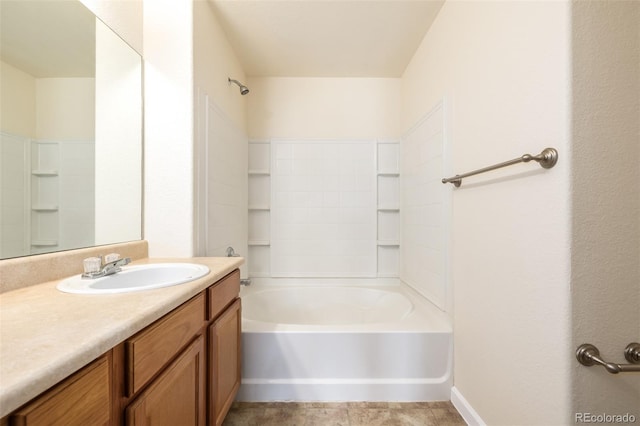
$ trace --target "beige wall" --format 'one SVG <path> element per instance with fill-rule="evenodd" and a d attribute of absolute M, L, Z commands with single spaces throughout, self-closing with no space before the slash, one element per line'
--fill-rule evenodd
<path fill-rule="evenodd" d="M 461 173 L 553 146 L 559 151 L 560 161 L 554 169 L 544 170 L 533 164 L 521 165 L 465 180 L 459 190 L 447 185 L 453 196 L 451 270 L 454 299 L 454 386 L 488 425 L 567 424 L 570 418 L 570 369 L 573 365 L 570 338 L 570 264 L 569 253 L 570 231 L 569 177 L 570 165 L 569 123 L 570 67 L 570 10 L 568 2 L 446 2 L 403 76 L 403 130 L 408 129 L 444 97 L 449 107 L 448 141 L 454 173 Z"/>
<path fill-rule="evenodd" d="M 1 61 L 2 95 L 1 130 L 12 134 L 41 139 L 82 140 L 92 140 L 94 136 L 94 87 L 95 83 L 93 78 L 36 78 Z"/>
<path fill-rule="evenodd" d="M 572 182 L 573 222 L 572 253 L 573 347 L 588 342 L 596 345 L 605 359 L 618 363 L 624 362 L 623 351 L 627 344 L 640 338 L 640 71 L 640 3 L 611 1 L 585 2 L 573 2 L 572 18 L 573 26 L 573 125 Z M 574 404 L 573 411 L 612 415 L 630 413 L 640 419 L 640 379 L 636 373 L 613 376 L 600 367 L 585 368 L 574 363 L 572 367 Z"/>
<path fill-rule="evenodd" d="M 196 166 L 201 156 L 194 144 L 197 136 L 198 120 L 198 91 L 204 92 L 242 132 L 245 126 L 245 102 L 227 81 L 227 75 L 240 79 L 244 78 L 242 70 L 217 22 L 208 2 L 185 0 L 152 0 L 144 2 L 145 109 L 145 237 L 149 242 L 150 256 L 192 256 L 198 249 L 200 207 L 198 194 L 205 177 Z"/>
<path fill-rule="evenodd" d="M 36 80 L 36 138 L 42 140 L 61 140 L 90 141 L 94 140 L 95 124 L 95 78 L 42 78 Z"/>
<path fill-rule="evenodd" d="M 248 103 L 249 127 L 249 138 L 254 139 L 287 138 L 322 139 L 376 139 L 397 139 L 400 135 L 400 79 L 386 78 L 250 78 L 248 85 L 251 90 Z"/>
<path fill-rule="evenodd" d="M 0 87 L 2 92 L 0 110 L 0 130 L 13 134 L 29 137 L 35 137 L 36 123 L 36 81 L 34 77 L 4 62 L 0 61 Z"/>
<path fill-rule="evenodd" d="M 193 9 L 191 0 L 149 0 L 144 2 L 144 57 L 145 125 L 144 162 L 145 166 L 144 193 L 144 238 L 149 240 L 149 256 L 192 256 L 194 247 L 194 180 L 193 113 Z"/>
<path fill-rule="evenodd" d="M 194 83 L 197 88 L 210 96 L 215 102 L 234 123 L 240 129 L 246 129 L 246 110 L 247 96 L 240 96 L 237 85 L 230 85 L 227 79 L 229 77 L 240 81 L 246 84 L 246 76 L 218 21 L 217 17 L 210 3 L 204 0 L 195 0 L 194 5 Z M 250 87 L 251 91 L 249 97 L 253 96 L 253 87 Z"/>

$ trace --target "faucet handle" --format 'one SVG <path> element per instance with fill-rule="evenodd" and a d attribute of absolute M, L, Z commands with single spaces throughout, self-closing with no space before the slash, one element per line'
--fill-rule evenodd
<path fill-rule="evenodd" d="M 87 275 L 88 274 L 99 272 L 102 266 L 102 257 L 90 257 L 83 260 L 83 265 L 84 271 Z"/>
<path fill-rule="evenodd" d="M 111 253 L 104 256 L 104 264 L 110 263 L 120 259 L 120 254 L 116 253 Z"/>

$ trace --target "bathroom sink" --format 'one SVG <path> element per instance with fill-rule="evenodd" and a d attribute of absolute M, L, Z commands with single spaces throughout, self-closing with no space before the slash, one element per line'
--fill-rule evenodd
<path fill-rule="evenodd" d="M 82 294 L 107 294 L 133 292 L 177 285 L 189 282 L 204 276 L 209 272 L 209 268 L 203 265 L 188 263 L 159 263 L 152 264 L 129 266 L 122 267 L 122 271 L 112 275 L 94 279 L 86 279 L 78 275 L 62 280 L 57 287 L 62 292 Z"/>

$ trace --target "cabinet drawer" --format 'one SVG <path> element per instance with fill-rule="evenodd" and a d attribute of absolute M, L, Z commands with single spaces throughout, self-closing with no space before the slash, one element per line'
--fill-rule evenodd
<path fill-rule="evenodd" d="M 14 413 L 11 417 L 11 424 L 18 426 L 32 426 L 45 425 L 49 426 L 90 425 L 109 425 L 111 413 L 110 398 L 110 362 L 108 356 L 103 356 L 59 384 Z"/>
<path fill-rule="evenodd" d="M 126 355 L 127 389 L 129 397 L 138 391 L 155 375 L 188 343 L 202 330 L 205 319 L 205 295 L 201 293 L 160 320 L 126 341 Z"/>
<path fill-rule="evenodd" d="M 220 280 L 208 289 L 208 303 L 209 307 L 208 312 L 208 320 L 214 319 L 238 296 L 240 289 L 240 270 L 235 270 Z"/>

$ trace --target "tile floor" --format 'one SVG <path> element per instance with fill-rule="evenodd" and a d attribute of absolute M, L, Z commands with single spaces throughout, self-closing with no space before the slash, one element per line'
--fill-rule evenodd
<path fill-rule="evenodd" d="M 305 402 L 276 402 L 270 403 L 234 402 L 222 426 L 365 426 L 465 426 L 465 422 L 450 402 L 446 401 L 436 402 L 401 403 L 389 402 L 355 402 L 333 403 Z"/>

